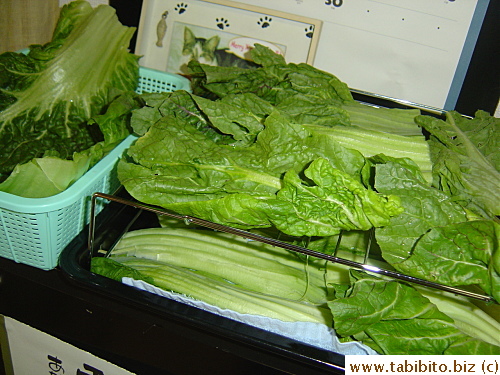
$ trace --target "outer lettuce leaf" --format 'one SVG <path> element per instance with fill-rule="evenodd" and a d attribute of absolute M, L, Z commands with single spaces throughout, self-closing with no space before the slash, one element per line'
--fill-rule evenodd
<path fill-rule="evenodd" d="M 322 158 L 314 160 L 304 172 L 305 177 L 311 181 L 308 185 L 299 176 L 296 172 L 291 171 L 286 173 L 283 180 L 283 187 L 277 194 L 278 199 L 266 201 L 268 207 L 266 211 L 272 223 L 279 229 L 285 233 L 303 236 L 330 236 L 338 233 L 342 230 L 367 230 L 373 227 L 380 227 L 388 224 L 391 217 L 396 216 L 402 212 L 402 207 L 397 196 L 384 196 L 364 187 L 360 182 L 346 173 L 332 167 L 327 160 Z"/>
<path fill-rule="evenodd" d="M 6 180 L 0 184 L 0 190 L 4 192 L 29 198 L 41 198 L 55 195 L 63 191 L 82 176 L 89 168 L 91 158 L 87 155 L 80 155 L 74 155 L 73 160 L 65 160 L 60 158 L 48 156 L 41 158 L 35 158 L 26 163 L 17 165 L 14 170 Z"/>
<path fill-rule="evenodd" d="M 135 29 L 121 25 L 112 7 L 103 5 L 93 9 L 87 1 L 75 1 L 64 6 L 51 42 L 43 46 L 32 46 L 27 56 L 10 52 L 0 55 L 0 145 L 0 171 L 3 179 L 10 174 L 18 164 L 23 164 L 33 159 L 48 156 L 71 160 L 75 152 L 87 152 L 88 148 L 109 136 L 87 123 L 93 116 L 101 114 L 120 91 L 134 91 L 138 81 L 138 57 L 128 52 L 128 46 Z M 77 175 L 58 179 L 70 181 Z"/>
<path fill-rule="evenodd" d="M 499 228 L 498 224 L 491 220 L 469 220 L 463 208 L 444 193 L 423 183 L 422 177 L 398 161 L 389 161 L 376 165 L 375 186 L 380 193 L 398 195 L 405 210 L 401 215 L 391 218 L 390 225 L 376 230 L 376 238 L 384 259 L 402 273 L 453 286 L 478 285 L 487 293 L 500 300 Z"/>
<path fill-rule="evenodd" d="M 498 135 L 500 128 L 500 119 L 494 117 L 483 111 L 477 111 L 474 119 L 467 119 L 456 112 L 452 111 L 447 113 L 445 121 L 428 116 L 418 116 L 415 121 L 431 134 L 430 145 L 432 153 L 434 181 L 435 185 L 445 192 L 454 196 L 465 207 L 486 218 L 491 218 L 500 215 L 500 142 Z"/>
<path fill-rule="evenodd" d="M 500 355 L 500 347 L 469 336 L 459 330 L 454 324 L 453 320 L 438 310 L 436 306 L 412 287 L 394 280 L 389 281 L 368 275 L 359 271 L 351 271 L 351 284 L 349 288 L 339 287 L 336 298 L 328 303 L 334 317 L 334 327 L 338 335 L 347 339 L 355 338 L 382 354 L 401 355 L 435 355 L 448 354 L 452 355 L 493 354 Z"/>

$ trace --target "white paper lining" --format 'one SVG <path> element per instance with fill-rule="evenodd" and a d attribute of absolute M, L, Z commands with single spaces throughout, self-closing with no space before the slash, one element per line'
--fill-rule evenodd
<path fill-rule="evenodd" d="M 241 314 L 231 310 L 222 309 L 204 302 L 195 300 L 177 293 L 169 292 L 156 287 L 148 283 L 128 278 L 123 278 L 122 282 L 127 285 L 135 287 L 167 298 L 217 314 L 221 316 L 266 330 L 267 331 L 291 338 L 309 345 L 344 355 L 376 355 L 377 353 L 370 348 L 360 343 L 356 342 L 340 343 L 332 328 L 322 324 L 308 322 L 285 322 L 275 319 L 257 315 Z"/>

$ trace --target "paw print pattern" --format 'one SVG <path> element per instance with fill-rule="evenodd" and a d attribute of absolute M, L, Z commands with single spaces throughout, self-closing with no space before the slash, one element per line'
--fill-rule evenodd
<path fill-rule="evenodd" d="M 216 24 L 219 29 L 224 30 L 224 29 L 229 27 L 230 25 L 228 21 L 226 19 L 222 18 L 216 18 Z"/>
<path fill-rule="evenodd" d="M 188 4 L 183 3 L 178 3 L 174 9 L 179 15 L 184 13 L 187 10 Z"/>
<path fill-rule="evenodd" d="M 265 16 L 265 17 L 260 18 L 258 22 L 257 23 L 260 27 L 264 29 L 265 28 L 269 27 L 272 21 L 272 18 L 270 17 Z"/>
<path fill-rule="evenodd" d="M 305 28 L 305 33 L 306 37 L 311 38 L 312 38 L 314 32 L 314 28 L 313 25 L 311 25 L 307 28 Z"/>

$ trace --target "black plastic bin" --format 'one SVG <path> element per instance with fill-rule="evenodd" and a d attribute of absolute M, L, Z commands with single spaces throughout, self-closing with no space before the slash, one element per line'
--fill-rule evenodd
<path fill-rule="evenodd" d="M 162 327 L 162 334 L 167 341 L 172 337 L 163 351 L 164 370 L 169 370 L 168 366 L 177 362 L 181 357 L 190 362 L 188 367 L 199 361 L 219 365 L 217 374 L 255 374 L 257 370 L 264 374 L 271 373 L 310 374 L 343 373 L 345 359 L 343 355 L 320 349 L 258 328 L 128 286 L 89 271 L 90 253 L 88 249 L 88 231 L 83 231 L 60 255 L 60 270 L 69 283 L 124 307 L 138 317 L 144 315 L 146 320 L 153 318 L 154 324 Z M 94 242 L 94 248 L 99 248 L 102 243 L 106 249 L 120 237 L 124 231 L 157 225 L 156 214 L 111 201 L 97 218 Z M 129 327 L 117 325 L 114 329 L 126 331 Z M 173 347 L 186 349 L 181 353 L 177 350 L 168 350 Z M 176 373 L 195 373 L 186 369 Z M 157 346 L 157 342 L 150 345 Z"/>

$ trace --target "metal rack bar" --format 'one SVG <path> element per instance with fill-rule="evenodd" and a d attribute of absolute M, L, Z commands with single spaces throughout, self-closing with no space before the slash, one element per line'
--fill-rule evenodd
<path fill-rule="evenodd" d="M 95 210 L 96 199 L 100 198 L 131 206 L 158 214 L 185 221 L 218 231 L 236 235 L 245 238 L 278 247 L 305 255 L 314 257 L 360 270 L 381 275 L 415 284 L 440 290 L 487 302 L 497 303 L 491 296 L 476 293 L 454 287 L 433 282 L 394 271 L 381 268 L 366 264 L 368 254 L 366 254 L 365 263 L 361 263 L 316 251 L 246 231 L 186 215 L 181 215 L 169 212 L 162 209 L 131 201 L 112 195 L 101 193 L 94 193 L 91 202 L 91 216 L 89 226 L 88 248 L 92 256 L 94 255 Z"/>

